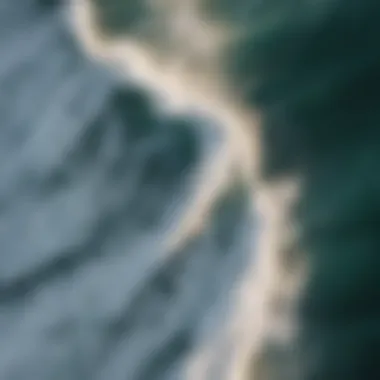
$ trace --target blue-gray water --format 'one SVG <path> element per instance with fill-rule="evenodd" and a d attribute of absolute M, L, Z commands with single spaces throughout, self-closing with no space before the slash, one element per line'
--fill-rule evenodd
<path fill-rule="evenodd" d="M 201 158 L 213 149 L 215 135 L 188 118 L 174 120 L 159 114 L 140 90 L 121 86 L 114 77 L 83 55 L 67 30 L 57 1 L 17 0 L 2 0 L 0 4 L 0 380 L 184 380 L 186 364 L 209 340 L 216 339 L 228 309 L 229 295 L 246 258 L 249 226 L 243 193 L 230 194 L 215 211 L 211 222 L 203 234 L 182 251 L 167 256 L 162 248 L 170 226 L 181 214 L 175 212 L 185 206 L 192 193 L 191 173 L 201 162 Z"/>

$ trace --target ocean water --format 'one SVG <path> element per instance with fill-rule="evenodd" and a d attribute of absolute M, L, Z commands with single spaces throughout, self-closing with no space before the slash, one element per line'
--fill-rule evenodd
<path fill-rule="evenodd" d="M 5 0 L 0 2 L 0 380 L 198 380 L 190 371 L 193 362 L 218 341 L 233 307 L 233 291 L 247 260 L 247 248 L 253 231 L 247 210 L 247 200 L 243 191 L 232 192 L 218 203 L 203 232 L 186 246 L 175 252 L 165 252 L 165 242 L 194 194 L 194 173 L 214 150 L 220 138 L 214 127 L 194 115 L 171 117 L 158 111 L 151 98 L 140 89 L 120 83 L 115 76 L 83 54 L 69 30 L 59 1 Z M 207 375 L 207 380 L 219 380 L 217 372 Z"/>

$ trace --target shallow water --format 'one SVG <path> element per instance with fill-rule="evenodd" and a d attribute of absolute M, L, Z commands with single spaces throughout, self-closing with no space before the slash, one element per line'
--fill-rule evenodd
<path fill-rule="evenodd" d="M 214 149 L 216 132 L 201 127 L 202 122 L 192 115 L 174 120 L 159 113 L 141 90 L 120 85 L 112 75 L 83 55 L 68 31 L 57 1 L 13 0 L 0 3 L 0 379 L 5 380 L 115 380 L 186 379 L 186 368 L 192 357 L 217 338 L 229 309 L 230 294 L 245 263 L 250 226 L 244 194 L 236 192 L 222 201 L 203 234 L 182 251 L 169 255 L 162 248 L 171 228 L 191 197 L 194 186 L 191 174 Z"/>

